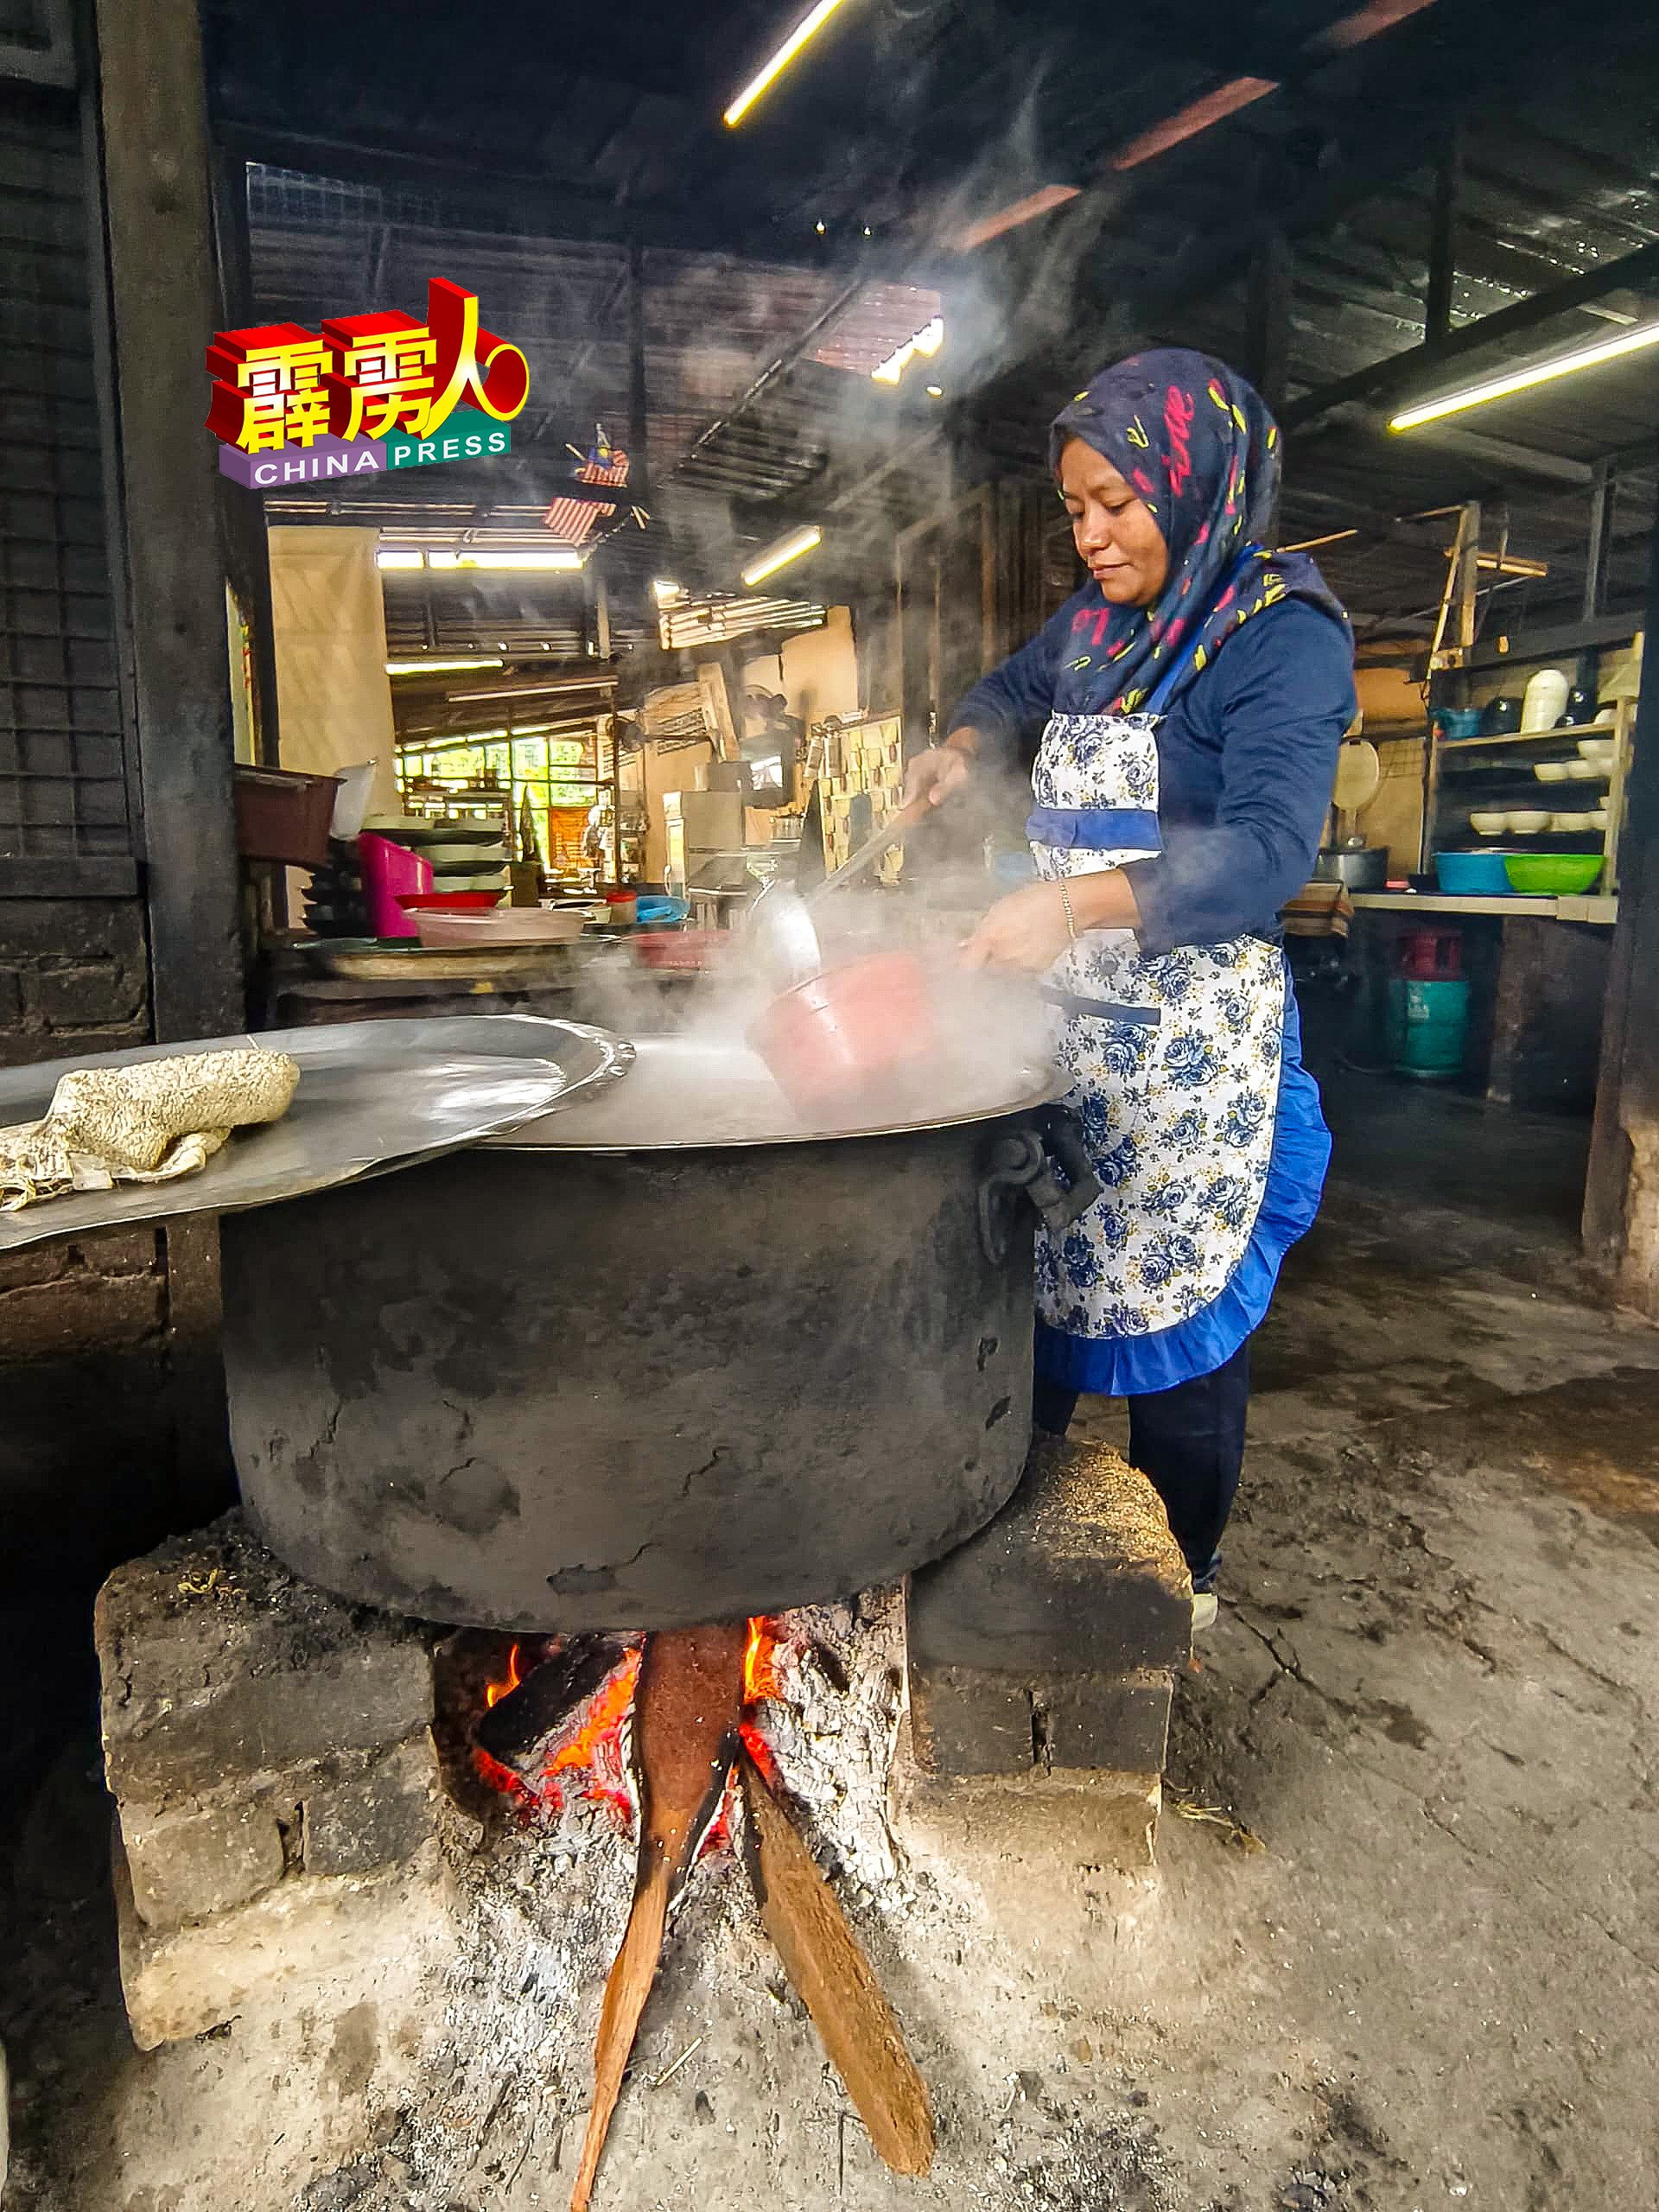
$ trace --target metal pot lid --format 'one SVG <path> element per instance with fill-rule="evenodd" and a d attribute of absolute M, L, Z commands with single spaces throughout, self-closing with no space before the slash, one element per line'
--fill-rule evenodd
<path fill-rule="evenodd" d="M 1051 1063 L 1039 1057 L 1014 1055 L 993 1065 L 931 1065 L 922 1086 L 910 1091 L 893 1083 L 867 1093 L 839 1119 L 831 1115 L 810 1122 L 798 1116 L 759 1054 L 737 1043 L 714 1043 L 682 1035 L 637 1039 L 634 1067 L 626 1084 L 590 1094 L 556 1114 L 489 1141 L 485 1148 L 621 1153 L 721 1149 L 919 1133 L 1005 1116 L 1051 1103 L 1067 1087 Z"/>
<path fill-rule="evenodd" d="M 271 1126 L 239 1131 L 199 1174 L 160 1185 L 128 1185 L 48 1199 L 0 1217 L 0 1252 L 60 1237 L 193 1214 L 240 1211 L 312 1193 L 433 1157 L 546 1116 L 620 1081 L 632 1064 L 632 1047 L 609 1032 L 580 1023 L 521 1015 L 378 1020 L 266 1032 L 78 1057 L 0 1072 L 0 1127 L 35 1119 L 47 1111 L 59 1077 L 74 1068 L 125 1066 L 180 1053 L 253 1046 L 287 1053 L 302 1067 L 300 1084 L 287 1116 Z"/>

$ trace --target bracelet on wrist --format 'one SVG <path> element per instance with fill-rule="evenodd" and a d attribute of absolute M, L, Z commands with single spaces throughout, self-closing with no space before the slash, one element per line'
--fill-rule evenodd
<path fill-rule="evenodd" d="M 1068 885 L 1065 877 L 1062 875 L 1056 879 L 1060 894 L 1069 938 L 1075 944 L 1078 934 Z"/>

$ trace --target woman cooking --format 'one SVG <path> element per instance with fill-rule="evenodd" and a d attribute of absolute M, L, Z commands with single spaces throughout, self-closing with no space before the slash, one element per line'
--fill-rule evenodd
<path fill-rule="evenodd" d="M 1279 938 L 1278 911 L 1310 875 L 1332 788 L 1338 744 L 1355 712 L 1351 639 L 1344 614 L 1307 558 L 1264 551 L 1280 475 L 1279 433 L 1255 391 L 1221 364 L 1193 352 L 1160 349 L 1104 370 L 1055 419 L 1049 455 L 1090 581 L 1027 645 L 967 693 L 944 741 L 912 762 L 906 794 L 944 802 L 981 763 L 1010 760 L 1021 736 L 1040 733 L 1028 830 L 1039 879 L 994 906 L 965 947 L 970 963 L 1044 974 L 1064 1009 L 1058 1052 L 1105 1194 L 1071 1230 L 1039 1243 L 1035 1417 L 1039 1428 L 1064 1434 L 1081 1391 L 1128 1397 L 1132 1460 L 1159 1489 L 1193 1576 L 1195 1626 L 1213 1619 L 1218 1541 L 1237 1487 L 1245 1437 L 1249 1336 L 1265 1314 L 1282 1256 L 1315 1216 L 1331 1147 L 1314 1084 L 1300 1065 L 1298 1018 Z"/>

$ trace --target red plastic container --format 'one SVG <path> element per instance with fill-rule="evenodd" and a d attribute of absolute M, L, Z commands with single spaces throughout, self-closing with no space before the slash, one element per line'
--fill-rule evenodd
<path fill-rule="evenodd" d="M 1397 972 L 1406 980 L 1423 982 L 1461 980 L 1462 931 L 1452 927 L 1416 929 L 1402 933 L 1396 943 Z"/>
<path fill-rule="evenodd" d="M 849 1099 L 877 1080 L 938 1051 L 939 1039 L 928 970 L 920 958 L 910 952 L 893 951 L 868 956 L 813 978 L 775 999 L 750 1030 L 749 1040 L 799 1111 L 810 1113 Z"/>
<path fill-rule="evenodd" d="M 505 894 L 499 889 L 494 891 L 461 893 L 399 893 L 395 894 L 398 905 L 407 912 L 467 912 L 494 908 Z"/>
<path fill-rule="evenodd" d="M 233 798 L 237 851 L 244 857 L 314 868 L 325 865 L 330 858 L 329 833 L 340 784 L 338 778 L 238 765 L 233 772 Z"/>

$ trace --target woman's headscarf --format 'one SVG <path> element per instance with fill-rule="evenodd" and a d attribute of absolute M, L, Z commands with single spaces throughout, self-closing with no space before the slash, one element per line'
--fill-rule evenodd
<path fill-rule="evenodd" d="M 1109 461 L 1151 509 L 1166 543 L 1170 563 L 1163 591 L 1149 607 L 1084 607 L 1072 625 L 1079 641 L 1074 671 L 1097 671 L 1106 690 L 1097 711 L 1131 711 L 1142 707 L 1173 664 L 1182 667 L 1169 696 L 1186 688 L 1243 622 L 1286 596 L 1311 600 L 1345 623 L 1345 613 L 1306 555 L 1267 555 L 1258 542 L 1271 524 L 1281 473 L 1281 440 L 1278 428 L 1255 389 L 1223 364 L 1198 352 L 1170 348 L 1141 353 L 1102 372 L 1056 416 L 1050 433 L 1050 464 L 1057 475 L 1062 449 L 1071 438 L 1080 439 Z"/>

